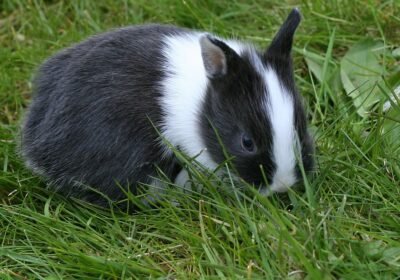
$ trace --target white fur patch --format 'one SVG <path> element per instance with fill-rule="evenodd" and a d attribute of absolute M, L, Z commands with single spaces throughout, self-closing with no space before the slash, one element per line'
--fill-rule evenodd
<path fill-rule="evenodd" d="M 148 189 L 146 194 L 141 200 L 143 204 L 148 205 L 149 205 L 161 199 L 165 194 L 166 190 L 166 186 L 164 182 L 157 178 L 152 178 L 151 182 L 148 185 Z"/>
<path fill-rule="evenodd" d="M 161 99 L 161 104 L 165 113 L 164 122 L 161 133 L 174 147 L 178 146 L 187 154 L 192 157 L 198 155 L 197 160 L 205 166 L 211 169 L 217 168 L 217 164 L 211 158 L 206 148 L 206 146 L 201 136 L 199 116 L 205 96 L 208 81 L 203 62 L 199 40 L 201 36 L 206 33 L 195 33 L 165 37 L 166 48 L 162 51 L 167 59 L 164 69 L 168 76 L 162 83 L 164 95 Z M 238 41 L 224 41 L 239 54 L 243 48 Z"/>
<path fill-rule="evenodd" d="M 275 71 L 271 68 L 265 67 L 256 53 L 250 50 L 250 60 L 255 68 L 263 78 L 268 92 L 265 96 L 264 106 L 270 120 L 272 126 L 273 144 L 273 156 L 276 166 L 276 170 L 273 176 L 271 185 L 267 188 L 260 189 L 260 192 L 267 195 L 273 192 L 284 192 L 296 182 L 295 168 L 296 164 L 296 160 L 294 147 L 295 143 L 294 110 L 294 106 L 293 99 L 284 86 L 279 80 Z"/>
<path fill-rule="evenodd" d="M 174 183 L 184 189 L 188 189 L 190 188 L 189 175 L 187 171 L 188 170 L 182 169 L 178 175 L 176 177 Z"/>
<path fill-rule="evenodd" d="M 291 96 L 280 82 L 277 75 L 273 69 L 267 68 L 264 72 L 264 77 L 268 92 L 265 105 L 272 125 L 273 135 L 273 154 L 275 163 L 277 168 L 272 180 L 272 183 L 269 187 L 272 192 L 284 192 L 296 182 L 295 168 L 296 164 L 296 160 L 294 148 L 295 142 L 294 111 L 294 107 L 293 100 Z"/>
<path fill-rule="evenodd" d="M 168 75 L 162 84 L 164 94 L 161 99 L 161 104 L 165 113 L 164 122 L 161 133 L 173 145 L 179 147 L 190 156 L 200 155 L 196 159 L 205 166 L 211 169 L 217 168 L 217 164 L 212 159 L 201 136 L 200 129 L 199 116 L 205 96 L 208 81 L 204 67 L 199 40 L 204 33 L 193 33 L 188 34 L 165 37 L 166 46 L 163 51 L 167 61 L 163 68 Z M 293 100 L 279 80 L 273 69 L 265 68 L 259 57 L 254 53 L 252 47 L 237 41 L 221 40 L 226 43 L 240 55 L 245 50 L 249 51 L 251 62 L 264 79 L 269 93 L 264 105 L 272 124 L 273 134 L 273 154 L 277 169 L 274 175 L 272 184 L 261 193 L 280 192 L 285 191 L 296 182 L 295 169 L 295 160 L 294 145 L 295 141 L 294 116 Z"/>

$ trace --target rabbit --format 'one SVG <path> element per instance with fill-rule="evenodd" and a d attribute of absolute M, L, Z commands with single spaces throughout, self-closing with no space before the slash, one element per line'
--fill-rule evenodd
<path fill-rule="evenodd" d="M 181 185 L 185 184 L 187 175 L 167 142 L 180 151 L 212 170 L 226 159 L 224 149 L 233 157 L 232 162 L 238 177 L 254 185 L 265 196 L 275 192 L 285 192 L 301 178 L 298 154 L 305 170 L 310 171 L 313 165 L 313 139 L 307 128 L 307 119 L 302 100 L 295 86 L 291 55 L 293 36 L 301 20 L 299 9 L 293 9 L 265 51 L 258 51 L 253 45 L 204 32 L 167 25 L 153 24 L 125 27 L 94 36 L 54 55 L 40 67 L 34 80 L 33 98 L 23 123 L 21 137 L 21 151 L 26 164 L 32 171 L 42 177 L 57 191 L 102 206 L 107 202 L 97 191 L 116 201 L 123 199 L 127 190 L 137 195 L 140 184 L 160 186 L 154 179 L 158 169 Z"/>

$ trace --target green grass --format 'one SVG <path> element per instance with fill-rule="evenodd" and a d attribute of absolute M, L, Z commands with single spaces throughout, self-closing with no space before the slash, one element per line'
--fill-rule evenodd
<path fill-rule="evenodd" d="M 78 1 L 2 0 L 0 4 L 0 271 L 1 279 L 140 279 L 146 278 L 189 279 L 400 279 L 400 107 L 394 98 L 388 111 L 382 111 L 383 104 L 390 99 L 400 80 L 400 3 L 396 1 L 361 0 L 303 1 L 224 0 L 218 1 L 129 1 Z M 212 180 L 204 174 L 191 170 L 204 187 L 201 193 L 182 194 L 179 190 L 171 190 L 167 197 L 176 201 L 178 205 L 165 202 L 158 209 L 145 209 L 132 215 L 96 208 L 77 201 L 67 200 L 45 190 L 43 183 L 26 169 L 17 154 L 19 124 L 30 98 L 32 76 L 36 68 L 45 58 L 59 50 L 90 35 L 115 27 L 148 22 L 160 22 L 212 31 L 225 36 L 237 36 L 265 48 L 293 5 L 301 8 L 304 19 L 296 35 L 294 54 L 297 83 L 308 105 L 311 127 L 316 136 L 318 165 L 314 176 L 305 182 L 305 194 L 291 192 L 286 200 L 276 196 L 265 198 L 235 191 L 235 182 Z M 379 47 L 379 55 L 365 61 L 359 53 L 351 64 L 351 49 L 358 45 L 365 56 L 371 53 L 367 38 Z M 343 75 L 348 75 L 354 85 L 343 83 Z M 374 66 L 362 75 L 357 71 Z M 378 101 L 370 103 L 370 95 Z M 362 90 L 366 82 L 369 88 Z"/>

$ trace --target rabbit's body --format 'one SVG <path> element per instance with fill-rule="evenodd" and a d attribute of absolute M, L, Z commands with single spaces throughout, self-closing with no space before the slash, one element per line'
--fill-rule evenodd
<path fill-rule="evenodd" d="M 124 195 L 117 183 L 124 187 L 129 187 L 135 194 L 137 183 L 151 183 L 158 167 L 173 180 L 181 170 L 174 155 L 162 138 L 190 156 L 198 155 L 197 160 L 212 170 L 225 158 L 214 131 L 215 127 L 230 152 L 238 157 L 235 163 L 241 177 L 248 181 L 258 184 L 262 183 L 259 166 L 263 165 L 271 186 L 267 191 L 283 191 L 298 179 L 294 147 L 296 133 L 300 139 L 302 153 L 306 163 L 310 162 L 311 141 L 307 133 L 304 112 L 294 86 L 290 58 L 273 57 L 273 48 L 264 56 L 248 44 L 212 38 L 204 33 L 170 26 L 148 25 L 120 29 L 94 37 L 63 51 L 51 58 L 41 67 L 35 82 L 35 95 L 23 128 L 23 154 L 29 167 L 48 180 L 62 192 L 83 198 L 96 203 L 101 203 L 101 198 L 86 189 L 84 185 L 94 187 L 114 200 L 122 199 Z M 254 152 L 249 147 L 249 143 L 258 149 Z M 219 95 L 213 92 L 227 92 Z"/>
<path fill-rule="evenodd" d="M 162 37 L 168 34 L 183 33 L 180 29 L 156 25 L 121 29 L 113 32 L 94 37 L 83 43 L 67 49 L 48 60 L 41 68 L 36 80 L 35 91 L 36 95 L 32 103 L 24 127 L 23 142 L 24 154 L 33 170 L 47 178 L 61 191 L 74 194 L 79 193 L 85 190 L 78 182 L 95 187 L 114 200 L 122 198 L 123 194 L 115 185 L 117 181 L 122 185 L 129 184 L 133 186 L 138 182 L 148 183 L 155 174 L 154 164 L 158 165 L 166 174 L 171 175 L 176 171 L 176 164 L 173 155 L 168 154 L 150 120 L 156 125 L 161 123 L 163 112 L 161 106 L 162 93 L 160 89 L 161 83 L 166 74 L 161 68 L 155 69 L 149 66 L 165 60 L 162 53 Z M 82 192 L 79 197 L 86 196 Z"/>

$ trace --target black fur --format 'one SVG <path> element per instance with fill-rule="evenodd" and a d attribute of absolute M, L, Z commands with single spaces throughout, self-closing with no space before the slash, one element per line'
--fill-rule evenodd
<path fill-rule="evenodd" d="M 226 75 L 217 79 L 211 79 L 207 92 L 206 101 L 204 105 L 201 123 L 208 149 L 215 162 L 222 162 L 225 157 L 218 140 L 219 136 L 228 153 L 234 157 L 233 162 L 240 176 L 247 181 L 259 185 L 264 183 L 262 172 L 264 172 L 268 183 L 272 183 L 272 178 L 276 169 L 276 165 L 273 160 L 271 122 L 265 113 L 265 109 L 262 105 L 266 94 L 270 94 L 264 86 L 264 82 L 252 65 L 249 53 L 245 53 L 240 57 L 224 43 L 214 39 L 213 43 L 221 48 L 226 53 L 228 68 Z M 294 33 L 300 21 L 300 15 L 297 10 L 293 10 L 264 54 L 257 54 L 266 67 L 274 69 L 294 100 L 295 126 L 301 145 L 302 163 L 306 172 L 313 168 L 313 141 L 307 130 L 306 117 L 300 96 L 297 91 L 294 79 L 291 55 L 291 51 Z M 240 147 L 242 133 L 250 135 L 256 143 L 257 153 L 249 153 Z M 301 179 L 300 166 L 296 166 L 296 178 Z"/>
<path fill-rule="evenodd" d="M 149 183 L 150 179 L 149 175 L 155 175 L 156 164 L 169 176 L 176 171 L 174 157 L 163 157 L 163 149 L 155 143 L 159 142 L 157 133 L 151 123 L 159 125 L 163 112 L 156 100 L 162 95 L 157 85 L 166 74 L 158 67 L 164 58 L 160 51 L 162 46 L 161 35 L 181 33 L 186 31 L 174 27 L 151 25 L 146 26 L 125 28 L 94 37 L 82 43 L 65 50 L 51 58 L 41 67 L 34 84 L 34 98 L 29 110 L 23 130 L 22 140 L 23 154 L 33 164 L 32 168 L 40 173 L 63 193 L 71 194 L 98 204 L 103 204 L 102 198 L 81 186 L 80 183 L 94 187 L 114 200 L 123 199 L 123 192 L 115 185 L 116 181 L 125 187 L 130 186 L 130 190 L 135 194 L 137 182 Z"/>
<path fill-rule="evenodd" d="M 201 124 L 207 147 L 211 155 L 216 162 L 222 162 L 225 158 L 215 131 L 221 139 L 224 146 L 230 155 L 234 156 L 234 164 L 241 177 L 245 180 L 257 184 L 262 183 L 263 179 L 260 175 L 260 165 L 264 165 L 263 166 L 268 178 L 272 177 L 276 165 L 271 161 L 272 155 L 271 147 L 272 143 L 271 125 L 262 106 L 266 91 L 263 80 L 255 70 L 251 63 L 249 58 L 245 54 L 241 57 L 230 54 L 232 59 L 228 59 L 228 73 L 222 78 L 212 80 L 209 85 L 203 110 Z M 241 137 L 244 131 L 254 139 L 257 150 L 257 154 L 248 153 L 241 148 Z"/>
<path fill-rule="evenodd" d="M 297 9 L 293 9 L 280 29 L 265 53 L 264 58 L 265 63 L 275 70 L 279 78 L 288 89 L 294 101 L 295 125 L 299 140 L 300 140 L 302 157 L 301 159 L 305 172 L 309 171 L 313 168 L 314 164 L 313 156 L 314 152 L 314 143 L 312 138 L 309 134 L 307 128 L 307 119 L 302 101 L 295 84 L 292 61 L 290 52 L 291 52 L 294 34 L 301 20 L 301 15 Z M 301 173 L 298 165 L 296 168 L 297 177 L 301 179 Z"/>

